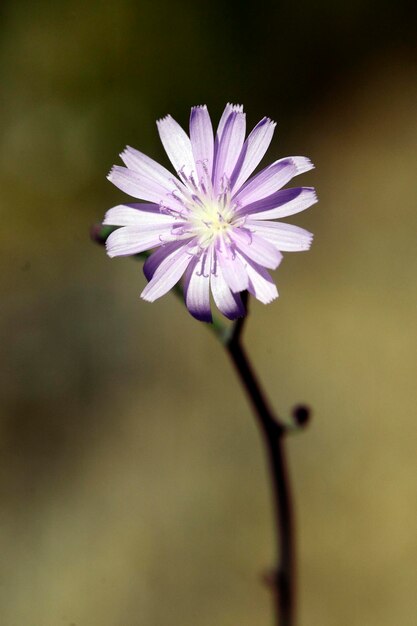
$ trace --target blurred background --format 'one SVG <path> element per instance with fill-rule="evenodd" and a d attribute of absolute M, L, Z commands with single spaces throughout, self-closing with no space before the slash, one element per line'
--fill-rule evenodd
<path fill-rule="evenodd" d="M 167 164 L 154 121 L 169 112 L 186 127 L 191 105 L 205 103 L 216 121 L 227 101 L 244 103 L 250 127 L 266 114 L 279 122 L 268 160 L 296 154 L 309 156 L 317 166 L 299 184 L 316 185 L 321 203 L 289 220 L 316 233 L 311 252 L 286 256 L 275 276 L 282 298 L 267 307 L 254 302 L 244 341 L 279 413 L 287 416 L 295 402 L 307 402 L 315 409 L 311 428 L 288 441 L 298 529 L 299 626 L 414 626 L 417 622 L 417 544 L 415 256 L 417 119 L 416 4 L 390 1 L 204 2 L 131 0 L 3 1 L 0 10 L 0 134 L 1 288 L 0 623 L 5 626 L 257 626 L 272 624 L 270 595 L 260 578 L 274 562 L 269 488 L 262 446 L 253 418 L 230 365 L 213 335 L 171 294 L 151 306 L 138 298 L 145 283 L 140 264 L 130 259 L 108 260 L 103 249 L 89 241 L 89 227 L 125 197 L 104 178 L 126 143 Z"/>

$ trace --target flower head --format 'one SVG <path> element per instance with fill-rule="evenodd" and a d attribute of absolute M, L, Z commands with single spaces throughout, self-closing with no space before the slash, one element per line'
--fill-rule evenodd
<path fill-rule="evenodd" d="M 306 157 L 289 157 L 278 160 L 250 178 L 266 152 L 273 136 L 275 123 L 268 118 L 262 118 L 245 140 L 246 124 L 242 106 L 227 104 L 214 137 L 210 116 L 206 106 L 192 107 L 190 119 L 190 137 L 169 114 L 157 122 L 160 139 L 176 172 L 176 177 L 164 167 L 135 149 L 128 147 L 120 155 L 126 167 L 114 166 L 107 178 L 130 196 L 147 202 L 115 206 L 106 213 L 104 223 L 121 227 L 111 233 L 105 244 L 110 257 L 130 255 L 157 248 L 144 263 L 144 272 L 149 282 L 141 294 L 142 298 L 151 302 L 164 295 L 184 276 L 184 292 L 187 308 L 194 317 L 203 321 L 211 321 L 210 291 L 219 310 L 230 320 L 246 314 L 239 293 L 247 290 L 263 303 L 269 303 L 279 295 L 267 269 L 276 269 L 282 260 L 281 252 L 307 250 L 312 240 L 311 233 L 298 227 L 273 220 L 291 215 L 306 209 L 318 200 L 312 187 L 282 188 L 295 176 L 314 168 Z"/>

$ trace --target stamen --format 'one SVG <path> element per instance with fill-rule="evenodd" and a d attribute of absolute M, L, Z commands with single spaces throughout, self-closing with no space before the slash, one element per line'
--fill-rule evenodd
<path fill-rule="evenodd" d="M 161 204 L 160 206 L 159 204 L 159 210 L 161 214 L 169 215 L 175 219 L 185 219 L 184 215 L 183 215 L 182 211 L 180 212 L 165 205 Z"/>
<path fill-rule="evenodd" d="M 198 187 L 195 181 L 195 179 L 193 175 L 193 173 L 192 171 L 189 177 L 189 181 L 197 192 L 198 191 Z"/>
<path fill-rule="evenodd" d="M 177 172 L 180 178 L 182 178 L 187 184 L 188 180 L 186 174 L 184 172 L 184 166 L 185 168 L 184 164 Z"/>
<path fill-rule="evenodd" d="M 212 258 L 212 262 L 211 273 L 215 276 L 217 276 L 217 256 L 214 250 L 213 251 Z"/>
<path fill-rule="evenodd" d="M 174 190 L 168 194 L 166 195 L 173 197 L 174 199 L 175 200 L 181 204 L 185 207 L 185 203 L 182 198 L 181 198 L 177 196 L 177 192 Z"/>
<path fill-rule="evenodd" d="M 238 219 L 234 220 L 233 225 L 236 227 L 243 228 L 245 225 L 247 221 L 249 216 L 247 215 L 245 215 L 240 218 L 236 218 Z M 250 230 L 250 228 L 246 227 L 245 228 L 251 232 L 255 232 L 254 230 Z"/>
<path fill-rule="evenodd" d="M 202 256 L 202 258 L 201 271 L 196 273 L 198 277 L 199 276 L 202 276 L 207 277 L 204 272 L 205 265 L 207 257 L 207 253 L 203 253 Z"/>
<path fill-rule="evenodd" d="M 251 245 L 253 240 L 252 232 L 250 231 L 246 228 L 241 228 L 242 233 L 245 233 L 248 237 L 249 239 L 248 244 Z"/>
<path fill-rule="evenodd" d="M 193 201 L 197 203 L 200 207 L 205 208 L 205 206 L 203 202 L 197 195 L 194 194 L 190 197 L 192 197 Z"/>
<path fill-rule="evenodd" d="M 208 160 L 207 158 L 202 161 L 202 166 L 205 177 L 205 180 L 201 180 L 201 187 L 204 191 L 204 193 L 208 198 L 212 199 L 213 197 L 213 188 L 212 183 L 211 176 L 208 170 Z"/>
<path fill-rule="evenodd" d="M 187 229 L 185 225 L 174 225 L 171 229 L 170 231 L 171 235 L 178 237 L 185 235 L 185 234 L 192 233 L 192 230 Z"/>
<path fill-rule="evenodd" d="M 173 177 L 169 179 L 174 185 L 177 189 L 183 193 L 183 188 L 180 183 L 176 178 Z"/>

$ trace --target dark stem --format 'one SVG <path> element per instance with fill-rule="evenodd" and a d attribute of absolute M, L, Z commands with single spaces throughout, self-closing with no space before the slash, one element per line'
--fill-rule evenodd
<path fill-rule="evenodd" d="M 276 533 L 277 553 L 275 570 L 272 578 L 273 582 L 276 626 L 294 626 L 294 551 L 293 520 L 290 489 L 284 446 L 284 438 L 286 427 L 275 417 L 256 376 L 240 340 L 244 323 L 243 318 L 237 322 L 233 333 L 226 346 L 251 403 L 265 442 L 272 484 L 276 525 Z"/>

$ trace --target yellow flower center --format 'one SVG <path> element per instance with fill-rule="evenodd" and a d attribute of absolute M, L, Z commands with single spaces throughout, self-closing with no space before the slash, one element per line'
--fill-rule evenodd
<path fill-rule="evenodd" d="M 208 245 L 219 235 L 228 231 L 230 227 L 233 214 L 230 206 L 224 206 L 213 200 L 201 204 L 195 203 L 193 207 L 192 215 L 189 220 L 195 233 L 199 238 L 202 246 Z"/>

